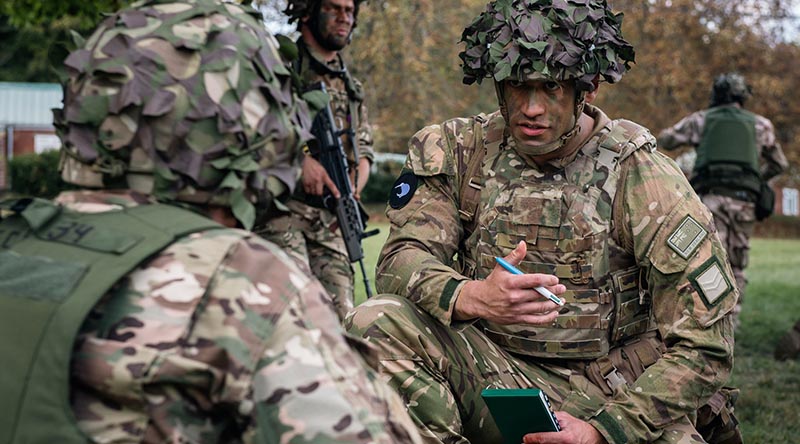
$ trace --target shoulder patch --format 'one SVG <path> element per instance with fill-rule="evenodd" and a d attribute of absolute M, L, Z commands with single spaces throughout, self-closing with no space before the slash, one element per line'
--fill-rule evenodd
<path fill-rule="evenodd" d="M 701 296 L 704 303 L 708 309 L 716 305 L 725 296 L 735 289 L 724 272 L 717 256 L 713 256 L 688 277 Z"/>
<path fill-rule="evenodd" d="M 390 192 L 389 205 L 394 209 L 399 209 L 404 207 L 412 198 L 417 188 L 418 182 L 417 176 L 411 172 L 405 172 L 399 176 L 393 185 Z"/>
<path fill-rule="evenodd" d="M 687 260 L 697 249 L 700 244 L 708 236 L 708 231 L 697 221 L 692 216 L 687 215 L 680 224 L 669 236 L 667 240 L 668 246 L 680 256 Z"/>

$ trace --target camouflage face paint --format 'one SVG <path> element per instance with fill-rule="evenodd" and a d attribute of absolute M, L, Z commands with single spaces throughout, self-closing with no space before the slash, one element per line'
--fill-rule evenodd
<path fill-rule="evenodd" d="M 353 0 L 323 0 L 320 7 L 319 12 L 309 24 L 312 28 L 312 32 L 315 38 L 320 45 L 327 50 L 336 51 L 343 49 L 350 41 L 353 25 L 355 21 L 354 16 L 354 5 Z"/>
<path fill-rule="evenodd" d="M 559 82 L 551 80 L 537 79 L 524 82 L 510 81 L 505 81 L 503 90 L 504 100 L 507 107 L 507 113 L 508 125 L 512 135 L 517 143 L 517 149 L 526 154 L 535 155 L 543 155 L 556 149 L 561 145 L 553 143 L 575 126 L 574 107 L 575 90 L 573 82 Z"/>

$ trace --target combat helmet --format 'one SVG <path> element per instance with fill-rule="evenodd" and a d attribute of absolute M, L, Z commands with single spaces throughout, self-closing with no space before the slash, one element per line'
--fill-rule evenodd
<path fill-rule="evenodd" d="M 322 0 L 288 0 L 287 5 L 283 12 L 289 17 L 289 23 L 299 22 L 304 17 L 308 16 L 313 17 L 318 14 L 321 6 Z M 354 4 L 354 19 L 353 28 L 355 30 L 360 4 L 367 0 L 353 0 Z"/>
<path fill-rule="evenodd" d="M 481 83 L 483 79 L 490 78 L 495 82 L 502 111 L 506 117 L 501 88 L 504 80 L 513 80 L 523 82 L 532 77 L 541 77 L 557 81 L 575 80 L 577 93 L 575 108 L 575 126 L 561 137 L 554 146 L 545 147 L 550 151 L 556 149 L 577 132 L 577 121 L 585 104 L 585 93 L 594 89 L 593 81 L 597 76 L 610 83 L 615 83 L 629 70 L 635 56 L 634 48 L 622 37 L 621 28 L 623 15 L 612 13 L 605 0 L 496 0 L 489 3 L 486 8 L 463 32 L 461 41 L 465 43 L 465 49 L 459 55 L 462 61 L 463 79 L 464 84 Z"/>
<path fill-rule="evenodd" d="M 716 77 L 713 84 L 710 103 L 711 107 L 734 103 L 738 103 L 743 106 L 745 102 L 752 94 L 751 88 L 747 83 L 743 75 L 736 73 L 724 73 Z"/>
<path fill-rule="evenodd" d="M 132 189 L 164 201 L 185 204 L 229 206 L 240 223 L 248 229 L 275 203 L 275 197 L 290 195 L 298 178 L 302 144 L 311 137 L 307 105 L 293 93 L 291 78 L 274 37 L 265 32 L 259 13 L 249 7 L 212 0 L 139 1 L 105 19 L 94 33 L 65 60 L 69 78 L 65 84 L 63 109 L 54 109 L 54 120 L 62 145 L 61 175 L 67 182 L 86 187 Z"/>

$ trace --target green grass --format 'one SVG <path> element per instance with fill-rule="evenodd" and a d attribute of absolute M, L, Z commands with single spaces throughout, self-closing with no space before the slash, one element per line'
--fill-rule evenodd
<path fill-rule="evenodd" d="M 735 410 L 747 443 L 782 444 L 800 442 L 800 361 L 777 362 L 773 358 L 773 351 L 778 340 L 800 317 L 800 240 L 753 239 L 749 267 L 746 272 L 749 279 L 749 283 L 741 317 L 742 324 L 736 334 L 735 368 L 729 384 L 742 390 Z M 371 223 L 370 228 L 381 228 L 380 234 L 364 240 L 365 260 L 369 278 L 374 290 L 374 271 L 380 249 L 388 235 L 388 223 Z M 360 270 L 356 270 L 356 303 L 363 301 L 365 296 Z"/>
<path fill-rule="evenodd" d="M 773 351 L 778 340 L 800 317 L 800 240 L 756 239 L 752 242 L 750 265 L 745 272 L 749 280 L 741 316 L 742 324 L 736 335 L 735 363 L 731 385 L 740 388 L 741 392 L 736 411 L 746 442 L 755 443 L 789 443 L 800 442 L 800 361 L 777 362 L 773 358 Z"/>
<path fill-rule="evenodd" d="M 379 253 L 389 234 L 389 226 L 388 222 L 369 222 L 368 231 L 376 228 L 380 229 L 379 234 L 363 239 L 362 246 L 365 256 L 363 262 L 374 295 L 376 293 L 375 286 L 375 270 Z M 362 275 L 358 264 L 353 264 L 355 271 L 355 292 L 354 294 L 355 304 L 358 304 L 366 299 L 366 294 Z"/>

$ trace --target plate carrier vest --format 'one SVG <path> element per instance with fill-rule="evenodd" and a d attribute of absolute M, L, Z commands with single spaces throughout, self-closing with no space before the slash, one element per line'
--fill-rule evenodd
<path fill-rule="evenodd" d="M 214 221 L 186 210 L 167 205 L 143 205 L 122 210 L 97 213 L 77 213 L 42 199 L 21 199 L 0 203 L 0 337 L 0 356 L 5 357 L 0 384 L 0 443 L 85 443 L 89 441 L 77 427 L 69 402 L 70 359 L 79 329 L 89 312 L 114 284 L 137 266 L 178 239 L 194 232 L 222 227 Z"/>

